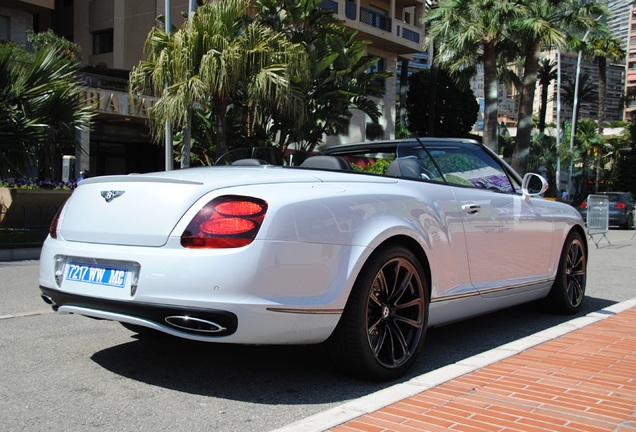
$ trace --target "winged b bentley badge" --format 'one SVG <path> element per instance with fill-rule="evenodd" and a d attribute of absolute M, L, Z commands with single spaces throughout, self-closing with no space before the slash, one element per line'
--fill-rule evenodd
<path fill-rule="evenodd" d="M 125 191 L 116 191 L 111 190 L 107 191 L 101 191 L 101 195 L 105 200 L 108 203 L 125 193 Z"/>

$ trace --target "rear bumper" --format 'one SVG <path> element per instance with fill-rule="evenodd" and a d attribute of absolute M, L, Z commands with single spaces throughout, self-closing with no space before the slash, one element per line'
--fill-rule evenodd
<path fill-rule="evenodd" d="M 40 286 L 44 301 L 52 306 L 55 311 L 80 314 L 97 318 L 116 320 L 147 327 L 181 336 L 185 333 L 207 338 L 212 338 L 231 335 L 236 332 L 238 321 L 236 314 L 226 311 L 200 308 L 105 299 L 83 296 Z M 190 327 L 182 324 L 190 318 Z M 202 323 L 208 323 L 204 327 Z"/>

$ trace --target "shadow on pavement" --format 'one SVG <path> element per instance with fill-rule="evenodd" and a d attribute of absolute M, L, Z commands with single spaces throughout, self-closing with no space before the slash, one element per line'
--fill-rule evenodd
<path fill-rule="evenodd" d="M 330 368 L 320 346 L 247 346 L 193 342 L 168 336 L 144 337 L 133 335 L 131 342 L 105 349 L 94 354 L 91 359 L 107 370 L 124 377 L 151 385 L 187 393 L 269 405 L 288 404 L 292 405 L 338 403 L 359 397 L 442 367 L 606 307 L 616 302 L 586 296 L 583 310 L 576 316 L 562 316 L 543 312 L 537 303 L 532 303 L 437 328 L 429 329 L 423 351 L 410 373 L 397 382 L 380 383 L 363 381 L 339 375 Z"/>

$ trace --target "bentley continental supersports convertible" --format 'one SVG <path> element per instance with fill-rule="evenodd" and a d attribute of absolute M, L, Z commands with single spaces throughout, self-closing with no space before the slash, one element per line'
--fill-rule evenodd
<path fill-rule="evenodd" d="M 53 222 L 41 253 L 39 282 L 43 299 L 57 311 L 119 322 L 136 333 L 162 333 L 198 341 L 249 344 L 323 344 L 334 365 L 345 372 L 376 380 L 396 379 L 411 367 L 422 347 L 427 328 L 536 300 L 558 313 L 573 314 L 580 309 L 585 295 L 587 250 L 585 226 L 576 208 L 541 197 L 548 185 L 539 175 L 527 174 L 522 178 L 485 146 L 471 140 L 427 138 L 371 142 L 330 147 L 296 167 L 273 166 L 257 159 L 237 160 L 233 165 L 184 169 L 166 172 L 97 177 L 82 181 Z"/>

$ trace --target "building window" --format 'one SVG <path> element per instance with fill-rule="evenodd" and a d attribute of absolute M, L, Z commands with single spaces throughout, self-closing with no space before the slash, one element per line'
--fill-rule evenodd
<path fill-rule="evenodd" d="M 386 70 L 385 63 L 385 59 L 381 58 L 379 58 L 375 65 L 368 69 L 367 72 L 370 73 L 380 73 L 385 71 Z M 375 78 L 373 81 L 374 84 L 378 86 L 384 87 L 385 85 L 385 79 L 383 78 Z"/>
<path fill-rule="evenodd" d="M 9 41 L 10 39 L 10 18 L 7 16 L 0 15 L 0 41 Z"/>
<path fill-rule="evenodd" d="M 95 55 L 113 52 L 113 29 L 109 29 L 104 31 L 94 32 L 93 35 L 93 54 Z"/>

